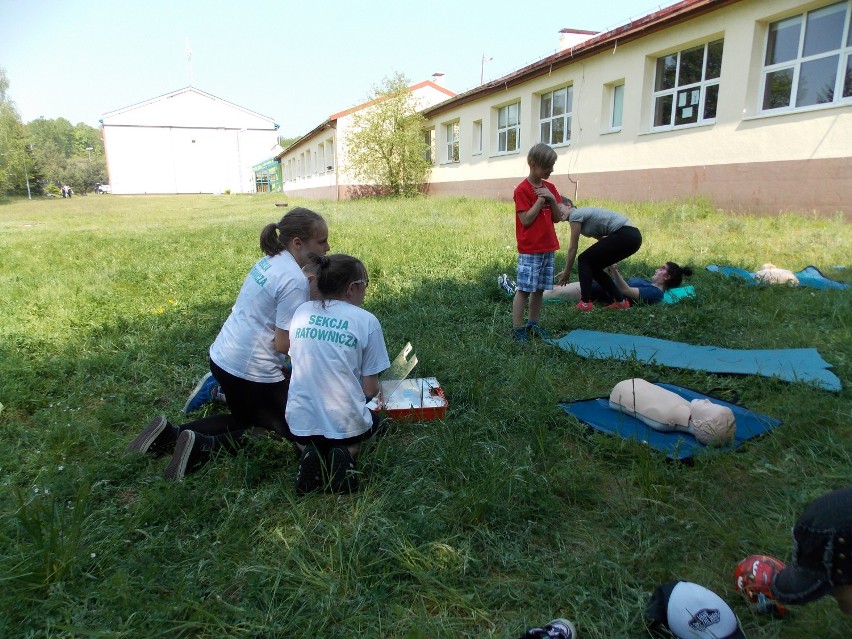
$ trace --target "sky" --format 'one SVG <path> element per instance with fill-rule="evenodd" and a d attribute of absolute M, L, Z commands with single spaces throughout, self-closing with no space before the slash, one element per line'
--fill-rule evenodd
<path fill-rule="evenodd" d="M 506 74 L 556 52 L 560 28 L 606 31 L 675 2 L 671 0 L 565 0 L 541 4 L 534 9 L 522 2 L 503 0 L 429 0 L 425 2 L 381 0 L 267 0 L 263 2 L 221 0 L 0 0 L 0 63 L 10 83 L 8 93 L 25 123 L 41 117 L 97 126 L 102 115 L 190 86 L 275 120 L 283 137 L 300 137 L 327 119 L 330 115 L 367 101 L 384 79 L 400 72 L 413 84 L 443 72 L 444 87 L 458 94 Z M 192 61 L 187 60 L 187 41 Z"/>

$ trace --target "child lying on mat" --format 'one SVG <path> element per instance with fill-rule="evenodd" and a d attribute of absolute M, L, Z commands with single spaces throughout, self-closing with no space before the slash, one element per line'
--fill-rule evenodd
<path fill-rule="evenodd" d="M 630 278 L 626 280 L 621 276 L 617 264 L 607 268 L 616 285 L 631 305 L 641 302 L 648 304 L 654 304 L 663 301 L 665 292 L 681 286 L 683 276 L 688 276 L 692 274 L 691 268 L 687 266 L 682 267 L 674 262 L 669 261 L 657 268 L 650 281 L 642 278 Z M 553 289 L 544 292 L 543 301 L 578 301 L 580 297 L 580 286 L 578 282 L 572 282 L 565 285 L 555 285 Z M 608 304 L 614 300 L 596 283 L 592 283 L 592 295 L 593 301 Z M 509 294 L 513 294 L 514 283 L 505 274 L 498 277 L 498 283 L 503 290 Z M 557 273 L 557 279 L 562 275 Z"/>

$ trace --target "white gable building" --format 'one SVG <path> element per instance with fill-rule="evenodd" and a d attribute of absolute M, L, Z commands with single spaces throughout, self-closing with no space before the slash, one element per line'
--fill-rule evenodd
<path fill-rule="evenodd" d="M 271 119 L 191 87 L 188 87 L 159 97 L 105 114 L 101 121 L 109 178 L 113 194 L 174 194 L 197 193 L 251 193 L 255 192 L 255 179 L 252 166 L 278 152 L 278 125 Z"/>

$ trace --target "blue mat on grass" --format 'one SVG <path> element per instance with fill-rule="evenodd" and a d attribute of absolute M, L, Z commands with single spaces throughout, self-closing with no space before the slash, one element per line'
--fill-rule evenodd
<path fill-rule="evenodd" d="M 599 359 L 635 359 L 642 362 L 714 373 L 741 374 L 752 374 L 774 377 L 790 382 L 806 382 L 827 390 L 836 391 L 842 390 L 839 378 L 827 369 L 832 368 L 814 348 L 777 349 L 767 350 L 741 350 L 689 344 L 641 336 L 602 332 L 577 329 L 560 338 L 549 342 L 583 357 Z"/>
<path fill-rule="evenodd" d="M 668 304 L 674 304 L 685 298 L 696 298 L 695 288 L 691 285 L 666 290 L 662 302 Z M 562 298 L 548 298 L 543 301 L 550 303 L 565 302 L 569 300 Z M 513 296 L 507 295 L 508 298 Z M 573 299 L 571 302 L 576 303 Z"/>
<path fill-rule="evenodd" d="M 652 448 L 665 454 L 668 459 L 684 460 L 708 450 L 715 451 L 731 450 L 741 446 L 747 441 L 757 437 L 782 423 L 781 421 L 769 416 L 753 412 L 743 407 L 679 386 L 662 383 L 655 384 L 673 392 L 689 401 L 696 399 L 708 399 L 714 403 L 729 407 L 733 411 L 736 422 L 735 440 L 727 447 L 709 449 L 700 443 L 690 433 L 676 432 L 662 432 L 654 430 L 636 418 L 609 408 L 608 397 L 581 401 L 559 403 L 560 408 L 596 430 L 648 445 Z"/>
<path fill-rule="evenodd" d="M 850 284 L 834 280 L 827 278 L 817 267 L 810 265 L 799 271 L 794 273 L 799 281 L 799 285 L 822 290 L 831 289 L 838 289 L 842 290 L 852 287 Z M 755 279 L 754 274 L 742 268 L 727 266 L 710 265 L 705 268 L 709 271 L 721 273 L 724 276 L 741 279 L 751 284 L 756 285 L 760 283 Z"/>

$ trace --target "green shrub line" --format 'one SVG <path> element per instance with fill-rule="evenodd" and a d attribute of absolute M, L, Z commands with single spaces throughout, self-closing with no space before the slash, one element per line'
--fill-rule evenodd
<path fill-rule="evenodd" d="M 536 341 L 524 349 L 510 340 L 511 305 L 495 287 L 498 274 L 515 272 L 513 205 L 498 200 L 456 197 L 401 200 L 303 201 L 279 194 L 7 200 L 0 202 L 0 494 L 0 637 L 491 637 L 510 638 L 560 615 L 574 621 L 582 638 L 648 637 L 641 617 L 654 586 L 678 578 L 702 583 L 730 602 L 749 638 L 847 637 L 852 629 L 830 598 L 794 610 L 784 620 L 755 613 L 734 590 L 733 569 L 740 558 L 759 552 L 790 560 L 790 527 L 808 501 L 852 478 L 852 433 L 848 384 L 852 362 L 849 291 L 747 285 L 704 270 L 709 263 L 755 269 L 767 261 L 794 271 L 813 263 L 831 278 L 851 282 L 852 226 L 804 213 L 762 217 L 716 210 L 705 200 L 623 203 L 589 202 L 623 210 L 643 231 L 644 247 L 621 267 L 623 274 L 648 276 L 666 259 L 693 266 L 697 299 L 615 313 L 578 314 L 570 304 L 545 304 L 541 324 L 556 337 L 576 328 L 635 334 L 733 348 L 816 348 L 845 385 L 839 393 L 758 376 L 725 376 L 618 361 L 588 360 Z M 294 497 L 295 455 L 286 444 L 257 439 L 236 457 L 221 456 L 178 485 L 161 478 L 167 460 L 123 454 L 128 442 L 157 413 L 179 422 L 184 399 L 207 367 L 207 349 L 230 310 L 246 272 L 259 256 L 259 229 L 287 212 L 283 204 L 310 206 L 328 219 L 332 251 L 357 255 L 370 270 L 366 307 L 381 320 L 391 355 L 411 340 L 420 361 L 413 375 L 438 377 L 451 405 L 444 421 L 394 425 L 386 439 L 368 444 L 359 462 L 363 489 L 355 495 Z M 710 452 L 689 465 L 670 463 L 646 447 L 594 433 L 556 407 L 558 402 L 606 395 L 616 382 L 638 375 L 730 399 L 784 421 L 779 428 L 733 453 Z M 557 228 L 564 246 L 567 227 Z"/>

